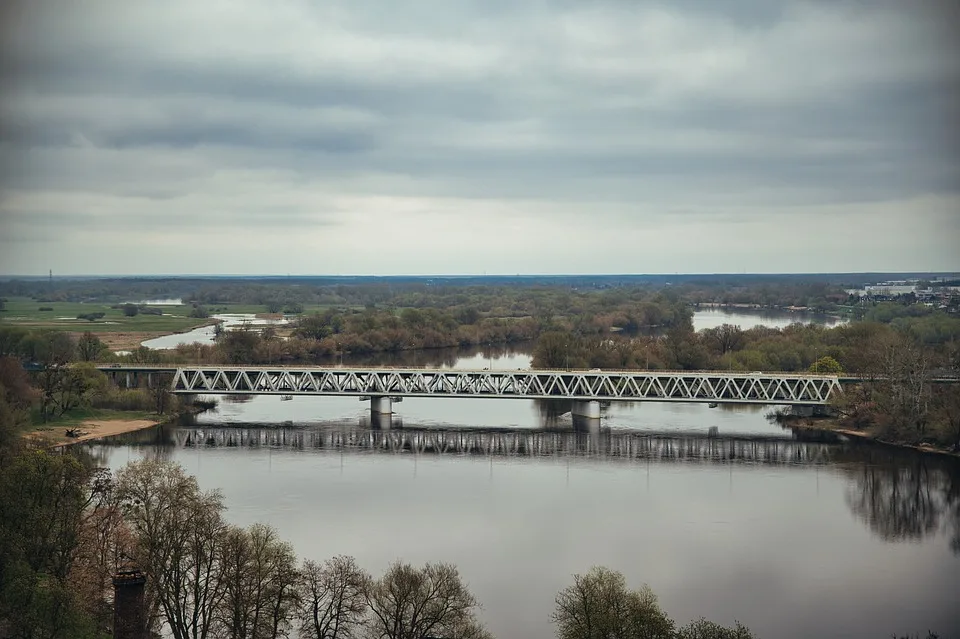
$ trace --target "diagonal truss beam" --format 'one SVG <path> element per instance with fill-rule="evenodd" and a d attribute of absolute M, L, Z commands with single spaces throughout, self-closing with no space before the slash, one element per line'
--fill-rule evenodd
<path fill-rule="evenodd" d="M 245 395 L 266 394 L 336 396 L 466 397 L 632 401 L 715 402 L 761 404 L 823 405 L 842 391 L 839 378 L 829 375 L 768 373 L 623 371 L 619 372 L 540 371 L 480 371 L 409 369 L 375 369 L 186 366 L 176 369 L 171 390 L 179 394 L 228 394 Z"/>

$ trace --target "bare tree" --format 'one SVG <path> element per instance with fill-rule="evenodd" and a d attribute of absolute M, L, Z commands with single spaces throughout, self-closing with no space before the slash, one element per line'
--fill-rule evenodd
<path fill-rule="evenodd" d="M 934 403 L 937 415 L 943 431 L 943 440 L 949 442 L 954 452 L 960 452 L 960 386 L 953 384 L 946 384 L 938 388 L 934 396 Z"/>
<path fill-rule="evenodd" d="M 294 555 L 290 545 L 279 540 L 273 528 L 263 524 L 255 524 L 248 529 L 231 528 L 225 532 L 220 558 L 223 569 L 224 597 L 218 617 L 220 626 L 216 635 L 235 639 L 264 639 L 285 636 L 291 625 L 295 603 L 297 575 Z"/>
<path fill-rule="evenodd" d="M 110 629 L 113 619 L 113 595 L 112 578 L 132 551 L 133 538 L 123 519 L 123 515 L 114 495 L 112 474 L 104 468 L 93 473 L 90 483 L 90 501 L 83 514 L 79 529 L 79 543 L 69 577 L 70 583 L 84 607 L 100 628 Z"/>
<path fill-rule="evenodd" d="M 753 639 L 753 635 L 750 630 L 738 622 L 731 628 L 700 618 L 680 628 L 676 634 L 677 639 Z"/>
<path fill-rule="evenodd" d="M 378 580 L 370 584 L 367 593 L 367 602 L 371 611 L 370 626 L 373 636 L 385 639 L 425 639 L 429 637 L 442 637 L 452 639 L 486 639 L 491 637 L 475 617 L 475 610 L 479 608 L 478 602 L 463 583 L 455 566 L 448 564 L 427 564 L 420 570 L 408 564 L 397 562 Z"/>
<path fill-rule="evenodd" d="M 254 546 L 262 545 L 265 558 L 263 564 L 266 569 L 264 574 L 266 597 L 266 607 L 268 634 L 263 636 L 273 639 L 287 636 L 292 627 L 292 622 L 295 617 L 298 599 L 297 586 L 300 580 L 300 574 L 296 565 L 296 556 L 290 543 L 277 540 L 275 529 L 259 524 L 251 528 L 251 536 L 255 541 Z M 258 535 L 262 536 L 269 543 L 257 544 Z"/>
<path fill-rule="evenodd" d="M 574 584 L 560 591 L 556 599 L 556 609 L 552 616 L 553 621 L 558 625 L 558 639 L 597 639 L 641 637 L 647 639 L 673 638 L 674 623 L 659 607 L 655 593 L 646 585 L 637 591 L 628 590 L 623 574 L 603 567 L 594 567 L 586 575 L 574 574 Z"/>
<path fill-rule="evenodd" d="M 170 391 L 170 387 L 172 380 L 172 375 L 164 373 L 154 373 L 148 391 L 152 399 L 157 414 L 162 415 L 166 413 L 171 401 L 174 397 Z"/>
<path fill-rule="evenodd" d="M 37 385 L 41 396 L 40 407 L 41 417 L 45 421 L 50 417 L 70 408 L 69 401 L 71 394 L 72 383 L 69 365 L 74 355 L 74 345 L 69 336 L 64 333 L 55 332 L 44 336 L 37 341 L 34 356 L 43 366 L 37 376 Z"/>
<path fill-rule="evenodd" d="M 906 337 L 898 335 L 880 345 L 877 360 L 880 375 L 874 382 L 875 392 L 874 396 L 881 413 L 887 417 L 888 422 L 887 435 L 923 440 L 930 416 L 930 378 L 929 361 L 925 353 Z"/>
<path fill-rule="evenodd" d="M 218 492 L 201 493 L 195 478 L 188 476 L 179 465 L 163 461 L 143 460 L 131 463 L 117 473 L 117 496 L 123 507 L 126 520 L 136 535 L 135 558 L 147 573 L 154 602 L 175 639 L 204 639 L 212 635 L 214 618 L 223 598 L 221 546 L 225 537 L 225 525 L 222 519 L 223 503 Z"/>
<path fill-rule="evenodd" d="M 107 348 L 103 342 L 99 338 L 89 331 L 85 331 L 77 341 L 77 353 L 81 361 L 95 361 Z"/>
<path fill-rule="evenodd" d="M 941 426 L 944 432 L 942 439 L 951 443 L 954 452 L 960 452 L 960 384 L 942 384 L 936 390 L 934 396 L 934 403 Z M 955 341 L 951 341 L 944 350 L 943 360 L 946 375 L 960 376 L 960 345 Z"/>
<path fill-rule="evenodd" d="M 300 601 L 301 636 L 313 639 L 352 639 L 358 635 L 368 611 L 366 592 L 371 580 L 370 576 L 357 566 L 353 557 L 337 556 L 320 564 L 309 560 L 304 562 L 301 572 Z"/>
<path fill-rule="evenodd" d="M 725 323 L 718 327 L 703 330 L 702 334 L 705 341 L 717 350 L 721 356 L 729 352 L 739 349 L 744 341 L 744 333 L 740 326 Z"/>

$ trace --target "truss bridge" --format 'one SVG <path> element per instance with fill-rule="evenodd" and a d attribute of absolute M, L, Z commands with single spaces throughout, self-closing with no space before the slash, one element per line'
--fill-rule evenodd
<path fill-rule="evenodd" d="M 842 390 L 842 384 L 856 379 L 819 374 L 707 371 L 502 370 L 463 370 L 451 369 L 233 366 L 179 366 L 116 364 L 97 367 L 127 387 L 139 385 L 144 378 L 149 386 L 169 380 L 172 393 L 187 395 L 279 395 L 283 400 L 303 396 L 353 396 L 370 402 L 372 413 L 392 414 L 392 402 L 408 398 L 429 397 L 571 400 L 573 416 L 595 419 L 600 417 L 600 402 L 637 401 L 788 405 L 803 411 L 821 410 Z"/>
<path fill-rule="evenodd" d="M 182 394 L 278 395 L 286 398 L 301 396 L 354 396 L 370 400 L 372 412 L 387 414 L 392 413 L 391 402 L 402 398 L 423 397 L 544 399 L 572 400 L 574 415 L 599 419 L 599 401 L 647 401 L 790 405 L 812 408 L 826 405 L 833 395 L 842 391 L 839 378 L 833 375 L 689 371 L 550 371 L 546 370 L 482 371 L 427 369 L 218 366 L 183 366 L 173 369 L 172 392 Z"/>

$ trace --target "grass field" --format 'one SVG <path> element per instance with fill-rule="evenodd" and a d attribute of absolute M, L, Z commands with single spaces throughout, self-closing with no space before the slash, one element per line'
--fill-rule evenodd
<path fill-rule="evenodd" d="M 125 316 L 121 309 L 112 309 L 110 304 L 57 302 L 40 302 L 27 298 L 9 298 L 6 303 L 4 312 L 0 312 L 0 325 L 30 328 L 48 328 L 71 332 L 116 333 L 120 332 L 151 333 L 171 333 L 182 332 L 208 324 L 212 320 L 188 317 L 192 307 L 185 305 L 158 306 L 164 315 L 147 315 L 141 314 L 131 317 Z M 250 305 L 223 305 L 209 310 L 216 313 L 260 313 L 266 310 L 264 306 Z M 77 315 L 104 312 L 103 318 L 92 321 L 76 319 Z M 48 311 L 40 311 L 40 307 L 53 309 Z"/>

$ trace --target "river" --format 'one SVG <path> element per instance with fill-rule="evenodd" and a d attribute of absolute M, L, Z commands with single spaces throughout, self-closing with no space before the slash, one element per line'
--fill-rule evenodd
<path fill-rule="evenodd" d="M 622 570 L 631 586 L 651 585 L 665 610 L 680 623 L 702 616 L 728 625 L 739 619 L 760 637 L 788 639 L 817 636 L 872 638 L 937 630 L 943 638 L 960 629 L 960 465 L 955 460 L 862 444 L 829 442 L 798 436 L 766 420 L 767 408 L 715 409 L 693 404 L 639 403 L 605 406 L 599 430 L 576 432 L 563 404 L 547 406 L 528 400 L 410 398 L 398 404 L 388 430 L 372 428 L 367 405 L 352 398 L 261 398 L 225 402 L 190 424 L 163 427 L 87 446 L 103 465 L 115 468 L 143 456 L 173 459 L 197 477 L 202 487 L 222 489 L 231 522 L 244 525 L 259 521 L 271 523 L 302 557 L 321 560 L 337 554 L 353 555 L 368 571 L 379 575 L 392 560 L 454 562 L 484 607 L 481 616 L 496 636 L 544 639 L 555 635 L 549 618 L 557 591 L 595 564 Z M 482 354 L 446 364 L 476 368 Z M 517 354 L 506 354 L 497 361 L 520 365 Z M 705 436 L 716 425 L 720 437 Z"/>

